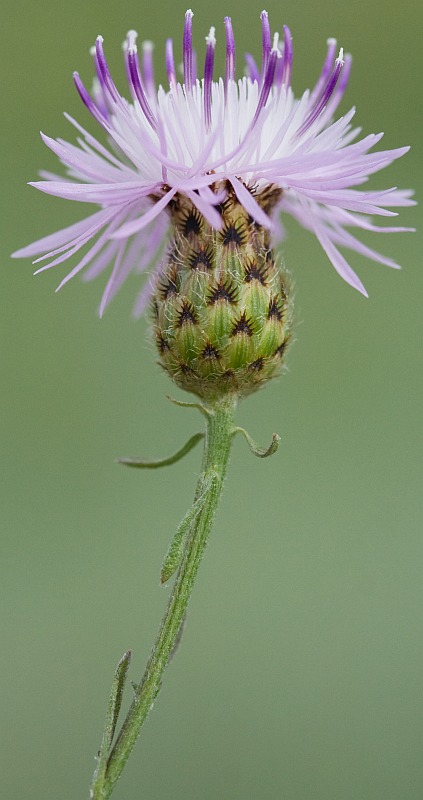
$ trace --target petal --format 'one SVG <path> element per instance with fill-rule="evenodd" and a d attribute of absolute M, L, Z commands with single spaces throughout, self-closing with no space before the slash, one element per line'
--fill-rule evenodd
<path fill-rule="evenodd" d="M 52 248 L 57 248 L 63 245 L 71 246 L 70 244 L 74 239 L 83 235 L 94 225 L 100 220 L 105 218 L 105 211 L 101 210 L 93 214 L 89 217 L 47 236 L 35 241 L 31 244 L 14 252 L 11 257 L 15 258 L 32 257 Z"/>
<path fill-rule="evenodd" d="M 272 221 L 259 205 L 251 193 L 242 182 L 233 176 L 230 180 L 236 195 L 240 203 L 257 223 L 265 227 L 270 230 L 274 227 Z"/>
<path fill-rule="evenodd" d="M 117 232 L 113 233 L 112 238 L 126 238 L 143 229 L 159 215 L 166 207 L 172 198 L 176 194 L 177 188 L 173 188 L 168 192 L 158 201 L 153 204 L 149 211 L 145 212 L 142 216 L 135 220 L 124 224 Z"/>

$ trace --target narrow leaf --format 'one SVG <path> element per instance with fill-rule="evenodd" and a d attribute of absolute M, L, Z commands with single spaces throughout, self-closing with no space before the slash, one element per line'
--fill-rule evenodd
<path fill-rule="evenodd" d="M 173 646 L 169 656 L 169 664 L 173 660 L 179 648 L 182 638 L 183 633 L 185 628 L 187 613 L 186 615 L 186 611 L 183 617 Z"/>
<path fill-rule="evenodd" d="M 158 468 L 174 464 L 182 458 L 196 446 L 198 442 L 204 438 L 204 433 L 197 433 L 190 438 L 182 448 L 170 456 L 162 459 L 149 461 L 149 460 L 138 458 L 118 458 L 116 462 L 131 467 L 153 469 Z"/>
<path fill-rule="evenodd" d="M 235 427 L 233 430 L 233 434 L 240 433 L 244 436 L 249 446 L 251 451 L 256 457 L 263 458 L 273 455 L 277 451 L 281 437 L 277 434 L 272 434 L 272 439 L 270 445 L 266 448 L 262 448 L 258 447 L 246 430 L 240 427 Z"/>
<path fill-rule="evenodd" d="M 192 403 L 190 402 L 177 400 L 169 396 L 166 396 L 168 400 L 179 407 L 192 408 L 199 410 L 206 418 L 210 417 L 213 413 L 210 409 L 199 403 Z"/>
<path fill-rule="evenodd" d="M 170 579 L 177 569 L 180 563 L 186 538 L 201 509 L 201 506 L 197 500 L 187 513 L 178 527 L 166 555 L 161 571 L 161 584 L 165 583 Z"/>
<path fill-rule="evenodd" d="M 129 649 L 124 654 L 118 664 L 114 675 L 107 709 L 102 741 L 98 757 L 98 762 L 95 779 L 100 781 L 104 775 L 106 770 L 108 757 L 111 747 L 121 706 L 124 688 L 130 663 L 132 653 Z"/>
<path fill-rule="evenodd" d="M 167 553 L 161 571 L 161 584 L 166 583 L 172 576 L 178 568 L 182 558 L 184 546 L 188 535 L 202 509 L 210 491 L 213 485 L 213 475 L 206 480 L 203 491 L 199 498 L 194 502 L 179 525 L 174 536 Z"/>

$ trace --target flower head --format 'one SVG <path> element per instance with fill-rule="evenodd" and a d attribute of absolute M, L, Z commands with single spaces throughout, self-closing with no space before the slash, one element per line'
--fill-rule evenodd
<path fill-rule="evenodd" d="M 111 76 L 104 53 L 102 36 L 97 38 L 93 54 L 96 76 L 91 95 L 75 72 L 75 86 L 89 112 L 107 134 L 108 147 L 100 142 L 71 117 L 66 116 L 79 133 L 77 145 L 42 135 L 43 140 L 67 168 L 67 178 L 46 173 L 33 186 L 47 193 L 101 207 L 87 218 L 14 253 L 15 257 L 38 256 L 34 263 L 45 262 L 37 273 L 65 261 L 89 245 L 84 255 L 62 281 L 58 289 L 85 268 L 84 277 L 87 281 L 111 269 L 100 306 L 100 315 L 131 272 L 140 273 L 152 265 L 153 275 L 136 298 L 135 315 L 140 315 L 163 270 L 160 254 L 174 227 L 173 211 L 186 201 L 214 232 L 223 229 L 225 200 L 231 195 L 245 210 L 251 223 L 270 232 L 273 244 L 284 235 L 279 214 L 289 214 L 314 233 L 340 276 L 366 296 L 366 290 L 338 248 L 345 247 L 394 268 L 399 265 L 361 243 L 347 228 L 386 232 L 411 230 L 403 227 L 377 227 L 368 216 L 396 216 L 391 207 L 412 205 L 411 192 L 394 189 L 371 191 L 356 189 L 372 175 L 408 151 L 408 147 L 369 153 L 384 134 L 371 134 L 359 140 L 360 128 L 353 128 L 354 108 L 334 122 L 334 115 L 346 89 L 352 58 L 337 51 L 335 39 L 329 39 L 323 68 L 314 88 L 296 99 L 291 88 L 293 53 L 291 34 L 285 25 L 281 39 L 277 33 L 272 37 L 267 13 L 262 11 L 262 58 L 260 67 L 251 55 L 246 55 L 246 75 L 237 80 L 235 42 L 230 17 L 225 17 L 226 65 L 224 78 L 214 79 L 215 28 L 211 28 L 206 40 L 203 78 L 198 78 L 192 40 L 192 10 L 186 11 L 183 35 L 183 81 L 178 80 L 171 39 L 166 40 L 167 89 L 155 85 L 151 42 L 144 42 L 139 55 L 134 31 L 129 31 L 123 47 L 130 101 L 122 97 Z"/>

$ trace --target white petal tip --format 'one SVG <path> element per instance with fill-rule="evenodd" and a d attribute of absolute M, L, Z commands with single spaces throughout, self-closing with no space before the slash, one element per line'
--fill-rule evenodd
<path fill-rule="evenodd" d="M 341 47 L 339 51 L 338 57 L 336 60 L 340 65 L 344 65 L 344 51 L 342 47 Z"/>
<path fill-rule="evenodd" d="M 208 36 L 205 37 L 206 43 L 211 45 L 214 47 L 216 46 L 215 29 L 215 27 L 211 27 Z"/>
<path fill-rule="evenodd" d="M 138 35 L 136 31 L 131 29 L 127 33 L 127 37 L 123 43 L 123 47 L 124 51 L 128 51 L 131 54 L 135 54 L 137 51 L 137 47 L 136 42 Z"/>
<path fill-rule="evenodd" d="M 328 46 L 334 46 L 338 43 L 337 42 L 336 38 L 332 37 L 329 37 L 326 42 Z"/>
<path fill-rule="evenodd" d="M 97 43 L 102 44 L 104 40 L 104 38 L 100 35 L 99 34 L 96 38 L 96 42 L 99 42 Z"/>
<path fill-rule="evenodd" d="M 194 15 L 193 11 L 191 9 L 187 9 L 187 11 L 185 13 L 185 19 L 190 18 L 192 19 Z"/>

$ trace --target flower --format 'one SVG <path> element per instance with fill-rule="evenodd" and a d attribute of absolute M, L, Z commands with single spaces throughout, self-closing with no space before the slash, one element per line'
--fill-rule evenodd
<path fill-rule="evenodd" d="M 85 255 L 60 283 L 59 289 L 85 267 L 84 279 L 91 280 L 111 266 L 111 271 L 100 305 L 100 315 L 131 272 L 140 273 L 153 264 L 153 274 L 136 299 L 134 314 L 140 315 L 161 272 L 160 253 L 172 229 L 172 205 L 179 196 L 187 199 L 214 231 L 222 228 L 222 203 L 230 190 L 254 222 L 271 232 L 273 243 L 284 237 L 279 214 L 289 213 L 305 228 L 314 233 L 340 276 L 367 297 L 366 290 L 338 248 L 345 247 L 396 269 L 398 264 L 361 243 L 347 228 L 386 232 L 412 230 L 404 227 L 376 227 L 370 215 L 395 216 L 391 208 L 412 205 L 411 192 L 394 189 L 366 191 L 356 189 L 372 175 L 406 153 L 408 147 L 369 153 L 384 134 L 370 134 L 359 140 L 360 128 L 353 127 L 354 107 L 334 122 L 334 115 L 347 86 L 352 57 L 336 50 L 336 41 L 329 38 L 323 67 L 314 89 L 295 99 L 291 87 L 293 52 L 290 30 L 284 25 L 282 42 L 276 32 L 272 40 L 267 11 L 262 11 L 262 61 L 260 69 L 251 55 L 246 55 L 246 75 L 236 81 L 234 36 L 230 17 L 225 17 L 226 61 L 225 78 L 214 81 L 215 28 L 211 28 L 206 40 L 204 77 L 197 79 L 196 58 L 192 43 L 192 10 L 186 11 L 183 35 L 183 82 L 178 82 L 171 38 L 166 42 L 166 69 L 169 88 L 155 87 L 151 42 L 143 42 L 140 65 L 134 30 L 128 33 L 123 49 L 131 101 L 123 99 L 111 76 L 104 53 L 102 36 L 98 36 L 93 53 L 96 75 L 91 96 L 76 72 L 73 80 L 86 107 L 108 136 L 108 148 L 66 114 L 79 133 L 77 145 L 41 134 L 44 141 L 66 166 L 67 178 L 42 172 L 43 180 L 30 184 L 48 194 L 101 206 L 93 215 L 13 253 L 15 257 L 38 256 L 34 263 L 52 260 L 37 269 L 37 273 L 62 263 L 91 243 Z M 267 212 L 256 196 L 271 189 L 279 201 Z"/>

